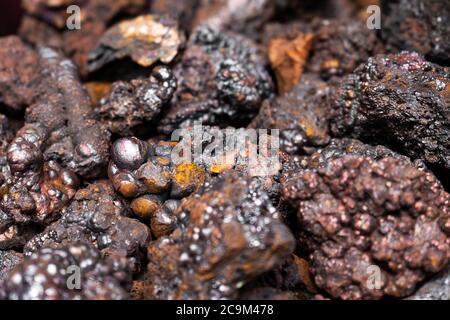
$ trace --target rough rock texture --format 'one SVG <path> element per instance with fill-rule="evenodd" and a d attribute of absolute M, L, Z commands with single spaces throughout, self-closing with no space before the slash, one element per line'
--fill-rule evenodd
<path fill-rule="evenodd" d="M 19 248 L 38 231 L 35 225 L 46 225 L 58 218 L 61 210 L 68 204 L 78 187 L 79 181 L 76 172 L 84 176 L 98 175 L 108 158 L 108 134 L 103 131 L 93 117 L 90 102 L 77 77 L 75 68 L 71 62 L 52 49 L 41 46 L 37 53 L 39 82 L 33 84 L 34 103 L 26 109 L 25 124 L 16 134 L 9 144 L 10 137 L 5 137 L 0 154 L 0 212 L 0 247 L 4 249 L 11 248 Z M 19 42 L 14 42 L 20 49 L 23 45 Z"/>
<path fill-rule="evenodd" d="M 162 204 L 155 212 L 151 219 L 150 228 L 154 237 L 159 238 L 163 236 L 167 236 L 173 232 L 177 228 L 178 219 L 175 214 L 180 204 L 180 201 L 171 199 L 169 199 Z"/>
<path fill-rule="evenodd" d="M 0 128 L 0 231 L 0 249 L 19 248 L 38 231 L 40 226 L 48 224 L 59 217 L 59 212 L 67 205 L 79 186 L 79 179 L 72 171 L 64 168 L 57 162 L 53 160 L 44 161 L 42 149 L 46 136 L 44 131 L 40 125 L 26 125 L 15 134 L 9 127 L 6 117 L 2 116 Z"/>
<path fill-rule="evenodd" d="M 96 119 L 89 96 L 83 87 L 78 77 L 76 68 L 71 61 L 55 50 L 47 47 L 39 47 L 38 51 L 40 66 L 40 82 L 37 88 L 39 95 L 34 104 L 27 108 L 25 118 L 26 122 L 24 127 L 16 136 L 10 147 L 20 149 L 23 143 L 26 150 L 14 156 L 13 162 L 17 162 L 16 166 L 25 166 L 37 157 L 42 156 L 46 160 L 52 159 L 60 161 L 65 167 L 86 178 L 98 177 L 108 164 L 109 134 Z M 22 140 L 33 139 L 27 142 Z M 30 146 L 31 142 L 36 146 Z"/>
<path fill-rule="evenodd" d="M 192 196 L 182 203 L 178 216 L 184 223 L 169 237 L 164 237 L 151 244 L 148 249 L 147 297 L 159 299 L 208 299 L 237 298 L 239 288 L 252 279 L 280 263 L 294 249 L 294 240 L 287 227 L 278 220 L 278 212 L 271 204 L 259 181 L 231 174 L 220 179 L 197 195 Z"/>
<path fill-rule="evenodd" d="M 378 299 L 384 296 L 404 297 L 413 293 L 417 285 L 429 275 L 439 272 L 447 266 L 450 258 L 450 197 L 431 173 L 425 170 L 415 168 L 409 161 L 388 157 L 378 160 L 357 156 L 344 156 L 330 161 L 318 169 L 301 170 L 287 177 L 282 184 L 283 199 L 297 209 L 299 228 L 298 238 L 301 246 L 310 250 L 311 269 L 316 285 L 329 293 L 333 298 L 348 299 Z M 372 268 L 380 274 L 373 274 Z"/>
<path fill-rule="evenodd" d="M 426 61 L 416 53 L 403 52 L 395 55 L 379 55 L 370 59 L 342 82 L 340 87 L 332 98 L 333 107 L 335 114 L 332 118 L 331 130 L 334 134 L 340 136 L 345 135 L 355 137 L 373 144 L 384 144 L 414 159 L 421 159 L 428 165 L 441 168 L 450 169 L 450 74 L 447 69 Z"/>
<path fill-rule="evenodd" d="M 0 299 L 281 299 L 304 300 L 343 299 L 448 299 L 450 254 L 450 130 L 449 0 L 23 0 L 1 6 L 0 34 L 16 34 L 0 38 Z M 368 5 L 382 6 L 381 30 L 370 30 Z"/>
<path fill-rule="evenodd" d="M 122 136 L 128 135 L 132 135 L 136 127 L 146 125 L 158 116 L 163 108 L 171 99 L 176 88 L 176 80 L 172 72 L 168 67 L 162 66 L 158 66 L 153 69 L 151 76 L 147 79 L 136 79 L 129 82 L 120 81 L 113 84 L 108 95 L 100 101 L 100 104 L 96 111 L 99 116 L 100 120 L 106 123 L 109 130 Z"/>
<path fill-rule="evenodd" d="M 317 289 L 314 283 L 309 269 L 309 265 L 307 261 L 294 254 L 293 254 L 278 266 L 256 279 L 250 286 L 256 289 L 261 287 L 266 288 L 272 288 L 280 291 L 285 294 L 289 293 L 299 299 L 312 299 L 317 292 Z M 253 293 L 253 289 L 248 291 Z M 243 295 L 247 296 L 246 291 Z"/>
<path fill-rule="evenodd" d="M 23 255 L 20 253 L 11 250 L 7 251 L 0 250 L 0 282 L 5 279 L 14 268 L 23 261 Z"/>
<path fill-rule="evenodd" d="M 193 22 L 193 27 L 204 24 L 217 29 L 238 32 L 248 35 L 252 35 L 258 32 L 265 22 L 271 19 L 275 11 L 276 1 L 264 0 L 200 0 L 198 6 Z"/>
<path fill-rule="evenodd" d="M 233 131 L 237 138 L 243 144 L 223 142 L 224 152 L 215 157 L 210 155 L 207 150 L 211 150 L 211 140 L 219 130 L 214 127 L 203 126 L 198 129 L 194 127 L 185 131 L 180 142 L 170 141 L 152 141 L 146 142 L 134 137 L 128 138 L 120 138 L 114 142 L 111 152 L 111 160 L 108 172 L 109 178 L 117 192 L 131 201 L 130 207 L 136 215 L 145 220 L 149 219 L 157 225 L 163 217 L 159 211 L 163 202 L 168 199 L 177 200 L 185 197 L 200 189 L 205 183 L 212 180 L 217 176 L 227 171 L 236 170 L 250 176 L 260 176 L 265 182 L 266 190 L 276 189 L 274 176 L 278 175 L 282 165 L 278 149 L 273 156 L 270 152 L 257 154 L 252 152 L 256 149 L 256 145 L 239 137 L 238 131 Z M 168 210 L 164 215 L 171 220 L 174 216 Z M 267 147 L 271 147 L 271 141 L 267 140 Z M 193 138 L 196 132 L 201 139 Z M 223 135 L 214 139 L 226 139 Z M 167 224 L 173 226 L 173 222 L 167 221 Z M 185 157 L 179 157 L 182 153 Z"/>
<path fill-rule="evenodd" d="M 305 65 L 309 56 L 309 52 L 312 44 L 313 36 L 312 34 L 305 34 L 299 33 L 295 38 L 283 37 L 272 38 L 269 43 L 268 54 L 272 69 L 276 75 L 279 94 L 282 94 L 291 90 L 295 85 L 299 83 Z"/>
<path fill-rule="evenodd" d="M 201 25 L 192 35 L 181 62 L 174 70 L 178 83 L 178 89 L 171 107 L 162 118 L 158 128 L 162 132 L 169 134 L 175 129 L 181 126 L 189 126 L 196 120 L 202 121 L 206 125 L 218 125 L 223 126 L 248 122 L 257 112 L 263 100 L 273 95 L 274 88 L 270 77 L 265 69 L 266 61 L 256 45 L 249 40 L 239 35 L 220 31 Z"/>
<path fill-rule="evenodd" d="M 311 56 L 309 62 L 306 66 L 306 71 L 319 74 L 325 79 L 335 76 L 341 76 L 353 72 L 355 68 L 372 56 L 377 54 L 384 53 L 384 49 L 381 41 L 377 39 L 376 30 L 369 30 L 363 22 L 352 19 L 336 19 L 334 20 L 318 20 L 313 24 L 314 34 L 314 38 L 311 50 Z"/>
<path fill-rule="evenodd" d="M 380 160 L 386 157 L 390 157 L 407 161 L 412 161 L 407 157 L 393 151 L 382 145 L 369 145 L 355 139 L 344 138 L 342 139 L 332 139 L 328 145 L 322 149 L 318 150 L 309 156 L 302 157 L 300 165 L 304 168 L 317 168 L 326 166 L 330 161 L 348 155 L 362 156 L 370 158 L 374 160 Z M 420 160 L 416 160 L 412 164 L 418 168 L 426 168 L 425 164 Z"/>
<path fill-rule="evenodd" d="M 450 300 L 450 267 L 446 267 L 448 268 L 442 272 L 428 281 L 411 296 L 406 299 L 410 300 L 443 300 L 447 301 Z"/>
<path fill-rule="evenodd" d="M 70 245 L 78 241 L 89 242 L 99 249 L 103 255 L 121 255 L 129 258 L 130 262 L 134 263 L 135 268 L 139 269 L 140 259 L 144 250 L 150 239 L 150 231 L 145 225 L 134 219 L 128 217 L 130 212 L 125 202 L 115 193 L 111 184 L 106 181 L 99 181 L 75 193 L 74 199 L 70 205 L 63 213 L 60 219 L 47 227 L 44 231 L 33 238 L 25 245 L 24 252 L 28 255 L 44 247 L 57 247 Z"/>
<path fill-rule="evenodd" d="M 64 169 L 54 161 L 45 162 L 41 167 L 20 172 L 18 171 L 12 173 L 9 166 L 2 166 L 3 172 L 0 173 L 0 178 L 5 181 L 1 184 L 2 194 L 2 198 L 0 201 L 0 207 L 5 213 L 8 219 L 0 219 L 0 225 L 4 227 L 12 225 L 13 223 L 24 224 L 30 222 L 46 225 L 59 217 L 59 211 L 63 209 L 74 195 L 79 184 L 79 180 L 71 171 Z M 4 158 L 0 158 L 0 162 L 4 161 Z M 10 223 L 5 222 L 10 219 Z"/>
<path fill-rule="evenodd" d="M 180 28 L 189 34 L 191 32 L 193 24 L 193 20 L 196 14 L 200 1 L 201 0 L 187 0 L 183 1 L 175 0 L 152 0 L 150 6 L 150 11 L 152 14 L 169 16 L 171 18 L 177 21 Z"/>
<path fill-rule="evenodd" d="M 302 81 L 289 92 L 281 96 L 265 101 L 262 106 L 257 116 L 249 126 L 253 128 L 268 128 L 280 130 L 280 146 L 282 150 L 292 154 L 301 154 L 313 147 L 325 145 L 329 142 L 328 118 L 330 110 L 328 106 L 327 95 L 330 90 L 329 85 L 321 80 L 316 75 L 306 74 L 302 77 Z"/>
<path fill-rule="evenodd" d="M 407 50 L 416 51 L 424 55 L 432 61 L 446 65 L 450 65 L 450 25 L 448 22 L 450 19 L 450 2 L 443 0 L 382 0 L 382 11 L 383 17 L 381 33 L 390 48 L 400 50 Z"/>
<path fill-rule="evenodd" d="M 19 300 L 97 300 L 126 299 L 128 295 L 126 289 L 131 283 L 130 270 L 125 259 L 113 256 L 102 258 L 99 251 L 89 245 L 81 243 L 74 243 L 66 247 L 56 248 L 44 248 L 26 257 L 23 262 L 10 273 L 0 285 L 0 299 Z"/>

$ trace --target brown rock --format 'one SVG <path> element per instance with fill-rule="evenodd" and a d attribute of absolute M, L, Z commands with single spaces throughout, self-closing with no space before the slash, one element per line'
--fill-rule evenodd
<path fill-rule="evenodd" d="M 39 80 L 39 73 L 38 69 L 39 63 L 39 58 L 35 51 L 28 47 L 16 36 L 11 36 L 0 39 L 0 104 L 5 105 L 8 110 L 17 112 L 23 110 L 35 100 L 37 94 L 35 88 Z"/>
<path fill-rule="evenodd" d="M 286 226 L 279 221 L 279 213 L 272 205 L 259 180 L 243 177 L 237 174 L 228 174 L 200 192 L 183 201 L 177 213 L 181 223 L 180 227 L 172 233 L 170 237 L 164 237 L 152 243 L 148 249 L 149 262 L 147 277 L 147 298 L 158 299 L 213 299 L 236 298 L 241 287 L 254 278 L 278 265 L 294 248 L 293 238 Z"/>

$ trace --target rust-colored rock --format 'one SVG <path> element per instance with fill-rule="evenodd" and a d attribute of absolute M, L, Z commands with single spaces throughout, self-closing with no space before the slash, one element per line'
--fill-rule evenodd
<path fill-rule="evenodd" d="M 279 221 L 279 213 L 272 205 L 259 180 L 241 176 L 237 174 L 230 174 L 218 180 L 198 194 L 186 199 L 182 204 L 177 214 L 182 222 L 181 226 L 168 237 L 164 237 L 150 244 L 148 249 L 147 298 L 158 299 L 204 299 L 237 298 L 240 288 L 252 279 L 280 263 L 294 248 L 293 238 L 286 226 Z"/>
<path fill-rule="evenodd" d="M 0 104 L 6 107 L 8 111 L 17 112 L 23 111 L 27 107 L 35 100 L 37 93 L 35 88 L 40 80 L 39 73 L 39 58 L 35 51 L 27 46 L 16 36 L 11 36 L 0 39 Z"/>
<path fill-rule="evenodd" d="M 450 65 L 450 26 L 448 22 L 450 18 L 450 4 L 448 1 L 434 0 L 406 0 L 394 1 L 382 0 L 382 15 L 384 18 L 381 34 L 387 44 L 391 49 L 415 51 L 425 56 L 431 61 L 448 66 Z"/>
<path fill-rule="evenodd" d="M 168 135 L 177 128 L 193 126 L 194 121 L 202 121 L 204 125 L 218 125 L 222 127 L 229 125 L 241 126 L 250 120 L 256 114 L 264 99 L 268 98 L 272 95 L 274 90 L 272 81 L 265 67 L 267 62 L 259 47 L 247 38 L 240 35 L 222 31 L 205 26 L 199 26 L 192 34 L 181 61 L 174 70 L 178 83 L 178 87 L 171 106 L 161 119 L 157 130 Z"/>
<path fill-rule="evenodd" d="M 25 0 L 22 2 L 25 13 L 20 28 L 18 32 L 22 38 L 34 44 L 45 45 L 58 48 L 71 58 L 79 68 L 81 75 L 85 76 L 88 74 L 87 65 L 89 52 L 94 48 L 97 42 L 108 27 L 112 24 L 125 18 L 129 18 L 145 12 L 148 4 L 146 0 L 118 0 L 114 1 L 106 0 L 74 0 L 70 1 L 62 0 Z M 77 5 L 80 9 L 80 29 L 68 29 L 66 24 L 70 14 L 66 12 L 69 5 Z"/>
<path fill-rule="evenodd" d="M 106 64 L 113 61 L 129 57 L 137 63 L 145 67 L 151 66 L 157 62 L 168 63 L 172 62 L 184 44 L 185 40 L 184 34 L 179 30 L 177 22 L 169 18 L 149 15 L 144 15 L 131 20 L 127 20 L 120 23 L 107 30 L 101 38 L 96 46 L 89 55 L 88 68 L 91 72 L 99 69 Z"/>
<path fill-rule="evenodd" d="M 301 170 L 286 177 L 282 184 L 283 199 L 297 209 L 299 228 L 298 238 L 300 245 L 310 251 L 311 269 L 316 285 L 329 293 L 333 298 L 346 299 L 378 299 L 386 296 L 403 297 L 410 295 L 427 276 L 437 273 L 446 267 L 450 258 L 450 195 L 443 190 L 441 183 L 428 171 L 414 167 L 409 160 L 386 157 L 378 160 L 352 155 L 333 159 L 317 169 L 307 169 Z"/>
<path fill-rule="evenodd" d="M 112 84 L 108 82 L 92 81 L 93 82 L 88 82 L 84 84 L 89 95 L 94 104 L 99 104 L 100 100 L 106 97 L 110 91 L 111 87 Z"/>
<path fill-rule="evenodd" d="M 163 236 L 168 236 L 177 228 L 178 224 L 178 217 L 176 216 L 177 210 L 180 204 L 180 200 L 169 199 L 152 215 L 151 220 L 150 226 L 152 234 L 155 238 L 159 238 Z"/>
<path fill-rule="evenodd" d="M 103 255 L 120 255 L 128 258 L 137 271 L 140 267 L 142 253 L 150 238 L 150 231 L 145 225 L 136 220 L 129 217 L 130 211 L 124 200 L 116 194 L 111 184 L 107 181 L 99 181 L 77 192 L 71 204 L 63 213 L 61 219 L 48 226 L 43 232 L 37 235 L 26 244 L 24 252 L 29 254 L 45 247 L 57 248 L 75 243 L 79 241 L 91 243 L 100 250 Z"/>
<path fill-rule="evenodd" d="M 413 159 L 423 160 L 426 164 L 444 170 L 450 170 L 450 113 L 449 109 L 450 99 L 450 75 L 448 69 L 427 61 L 417 53 L 403 52 L 399 54 L 380 55 L 370 58 L 356 69 L 354 73 L 344 78 L 337 89 L 331 97 L 332 110 L 331 131 L 336 136 L 351 136 L 373 144 L 382 144 L 397 150 Z"/>
<path fill-rule="evenodd" d="M 102 257 L 99 251 L 87 243 L 76 242 L 69 245 L 56 248 L 44 248 L 25 257 L 23 262 L 18 265 L 4 280 L 0 285 L 0 300 L 115 300 L 128 298 L 127 288 L 131 285 L 131 268 L 123 257 L 114 256 Z M 79 284 L 72 276 L 77 275 L 76 270 L 78 267 L 79 282 L 80 288 L 75 287 Z M 73 284 L 75 288 L 68 286 Z"/>
<path fill-rule="evenodd" d="M 312 34 L 298 34 L 294 39 L 280 38 L 270 39 L 268 52 L 270 63 L 276 75 L 279 94 L 282 94 L 291 90 L 299 82 L 304 69 L 304 65 L 306 64 L 312 44 L 313 36 Z"/>
<path fill-rule="evenodd" d="M 27 139 L 23 135 L 31 130 L 40 137 L 33 141 L 36 145 L 35 149 L 42 151 L 44 159 L 58 160 L 65 166 L 83 177 L 98 177 L 107 166 L 109 155 L 109 132 L 103 128 L 97 120 L 89 97 L 78 76 L 75 65 L 57 50 L 47 47 L 38 47 L 41 80 L 37 88 L 39 95 L 35 103 L 27 109 L 25 127 L 16 137 L 12 144 L 16 144 L 22 139 Z M 18 157 L 17 161 L 23 166 L 29 160 Z"/>
<path fill-rule="evenodd" d="M 156 118 L 170 101 L 176 89 L 176 80 L 170 68 L 163 66 L 158 66 L 153 69 L 149 78 L 135 79 L 129 82 L 121 81 L 113 83 L 108 94 L 100 103 L 96 110 L 100 120 L 106 125 L 111 132 L 124 136 L 131 135 L 140 128 L 150 125 Z"/>
<path fill-rule="evenodd" d="M 12 250 L 6 251 L 0 250 L 0 282 L 5 279 L 12 270 L 19 264 L 23 261 L 23 254 L 16 252 Z"/>

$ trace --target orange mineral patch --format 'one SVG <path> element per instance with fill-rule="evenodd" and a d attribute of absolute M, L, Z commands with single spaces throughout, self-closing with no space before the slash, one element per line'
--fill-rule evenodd
<path fill-rule="evenodd" d="M 150 219 L 151 217 L 156 211 L 160 206 L 160 204 L 156 201 L 150 197 L 144 196 L 136 199 L 131 202 L 131 208 L 135 214 L 144 219 Z"/>
<path fill-rule="evenodd" d="M 187 163 L 182 163 L 176 167 L 174 176 L 173 178 L 178 185 L 182 186 L 186 186 L 194 184 L 199 186 L 203 185 L 205 178 L 205 171 L 201 168 L 195 164 Z"/>
<path fill-rule="evenodd" d="M 289 91 L 299 82 L 304 69 L 304 66 L 308 58 L 312 43 L 313 35 L 308 33 L 306 34 L 300 32 L 295 39 L 281 38 L 283 37 L 274 38 L 270 40 L 268 52 L 271 65 L 276 75 L 279 92 L 281 94 Z"/>

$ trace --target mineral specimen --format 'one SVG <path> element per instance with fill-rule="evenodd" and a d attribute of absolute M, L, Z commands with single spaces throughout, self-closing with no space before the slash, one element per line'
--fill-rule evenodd
<path fill-rule="evenodd" d="M 122 136 L 131 135 L 136 127 L 148 124 L 160 113 L 162 109 L 171 99 L 176 87 L 176 80 L 170 69 L 164 66 L 159 66 L 154 68 L 149 79 L 136 79 L 129 82 L 118 81 L 113 84 L 107 97 L 100 101 L 100 105 L 96 110 L 101 121 L 106 122 L 108 129 L 112 132 Z"/>
<path fill-rule="evenodd" d="M 75 193 L 74 199 L 70 205 L 63 213 L 60 219 L 47 227 L 44 231 L 33 238 L 25 245 L 24 252 L 28 255 L 42 248 L 57 248 L 61 246 L 68 246 L 79 241 L 91 243 L 105 256 L 116 255 L 128 257 L 130 262 L 138 269 L 143 251 L 150 239 L 150 231 L 145 225 L 134 219 L 128 217 L 130 212 L 126 203 L 115 192 L 109 181 L 99 181 Z"/>
<path fill-rule="evenodd" d="M 394 49 L 415 51 L 425 56 L 432 61 L 446 65 L 450 65 L 450 25 L 448 22 L 450 19 L 450 2 L 443 0 L 400 0 L 394 1 L 382 0 L 383 27 L 380 32 L 388 45 Z"/>
<path fill-rule="evenodd" d="M 411 296 L 406 299 L 410 300 L 442 300 L 446 301 L 450 300 L 450 267 L 446 267 L 448 268 L 428 281 Z"/>
<path fill-rule="evenodd" d="M 250 280 L 280 263 L 294 249 L 294 239 L 285 225 L 278 220 L 278 212 L 272 205 L 260 182 L 234 174 L 229 174 L 210 185 L 197 195 L 190 197 L 182 203 L 178 215 L 182 221 L 181 226 L 170 235 L 151 243 L 148 250 L 147 297 L 158 299 L 211 299 L 236 298 L 241 287 Z"/>
<path fill-rule="evenodd" d="M 407 160 L 388 157 L 376 160 L 367 157 L 350 155 L 333 159 L 317 169 L 306 169 L 290 175 L 282 183 L 282 198 L 298 210 L 299 233 L 298 238 L 301 246 L 310 250 L 311 269 L 316 285 L 329 293 L 333 298 L 348 299 L 378 299 L 384 296 L 404 297 L 411 294 L 419 283 L 429 275 L 437 273 L 447 266 L 450 256 L 450 196 L 443 189 L 440 183 L 429 171 L 416 168 Z"/>
<path fill-rule="evenodd" d="M 28 47 L 16 36 L 11 36 L 0 38 L 0 105 L 8 110 L 17 112 L 22 111 L 33 102 L 36 97 L 35 87 L 40 80 L 38 71 L 39 63 L 39 58 L 35 51 Z"/>
<path fill-rule="evenodd" d="M 294 39 L 284 38 L 274 38 L 270 40 L 268 52 L 270 63 L 276 75 L 279 93 L 282 94 L 291 90 L 298 83 L 303 72 L 304 66 L 309 56 L 309 52 L 312 44 L 313 36 L 312 34 L 298 34 Z"/>
<path fill-rule="evenodd" d="M 68 246 L 55 249 L 51 248 L 44 248 L 30 255 L 9 274 L 0 285 L 0 299 L 19 300 L 95 300 L 126 299 L 128 295 L 126 289 L 131 283 L 131 272 L 126 260 L 122 258 L 113 256 L 102 258 L 98 250 L 84 243 L 74 243 Z"/>
<path fill-rule="evenodd" d="M 345 78 L 338 89 L 332 97 L 332 108 L 335 113 L 332 117 L 331 129 L 334 134 L 340 136 L 351 136 L 373 144 L 383 144 L 414 159 L 421 159 L 428 165 L 445 169 L 450 169 L 450 113 L 449 105 L 450 101 L 450 74 L 447 69 L 426 61 L 416 53 L 403 52 L 399 54 L 387 55 L 381 55 L 371 58 L 364 64 L 357 68 L 354 73 Z"/>
<path fill-rule="evenodd" d="M 152 65 L 157 62 L 170 63 L 176 56 L 179 50 L 184 44 L 185 39 L 183 33 L 178 30 L 178 26 L 176 22 L 168 18 L 158 16 L 144 15 L 131 20 L 124 21 L 114 26 L 105 32 L 89 55 L 88 68 L 90 72 L 97 70 L 106 64 L 112 61 L 129 57 L 140 65 L 147 67 Z"/>
<path fill-rule="evenodd" d="M 300 83 L 289 92 L 281 96 L 268 100 L 264 101 L 259 113 L 250 125 L 253 128 L 268 128 L 280 130 L 280 145 L 281 149 L 291 154 L 300 154 L 305 152 L 312 147 L 323 146 L 329 142 L 328 117 L 330 111 L 327 102 L 327 95 L 330 90 L 330 86 L 314 75 L 309 74 L 305 74 Z"/>
<path fill-rule="evenodd" d="M 219 125 L 236 124 L 248 122 L 257 112 L 263 100 L 273 95 L 273 85 L 270 77 L 265 68 L 266 60 L 261 54 L 256 45 L 249 40 L 241 36 L 213 29 L 206 26 L 200 26 L 192 35 L 181 62 L 174 70 L 178 83 L 178 88 L 170 109 L 164 114 L 158 127 L 161 132 L 170 134 L 176 128 L 193 125 L 194 120 L 200 120 L 205 125 Z"/>

